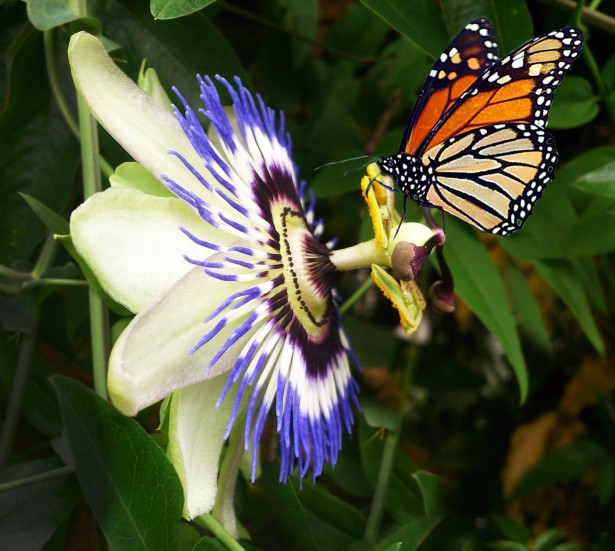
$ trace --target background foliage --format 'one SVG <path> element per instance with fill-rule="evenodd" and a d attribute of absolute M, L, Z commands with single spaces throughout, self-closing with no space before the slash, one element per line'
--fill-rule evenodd
<path fill-rule="evenodd" d="M 182 489 L 161 448 L 146 434 L 156 432 L 156 411 L 147 412 L 136 421 L 125 418 L 87 388 L 93 384 L 86 281 L 70 253 L 70 243 L 48 237 L 67 234 L 67 216 L 81 200 L 79 147 L 74 126 L 75 99 L 66 59 L 67 38 L 80 28 L 102 34 L 122 69 L 136 79 L 143 59 L 156 69 L 165 88 L 176 85 L 194 106 L 199 100 L 194 74 L 239 75 L 273 107 L 286 111 L 297 164 L 317 196 L 328 234 L 347 246 L 371 235 L 358 188 L 361 172 L 348 169 L 353 163 L 319 167 L 363 154 L 384 155 L 396 152 L 407 116 L 432 63 L 455 33 L 474 17 L 488 16 L 496 26 L 503 55 L 529 38 L 569 24 L 581 25 L 587 41 L 582 56 L 558 90 L 548 126 L 560 146 L 560 168 L 530 220 L 520 233 L 503 239 L 480 235 L 448 217 L 446 255 L 457 285 L 458 307 L 452 316 L 429 310 L 419 333 L 410 341 L 398 337 L 396 315 L 373 288 L 344 317 L 362 364 L 362 411 L 355 434 L 346 441 L 338 464 L 315 484 L 276 483 L 275 453 L 263 457 L 263 474 L 254 486 L 239 480 L 236 502 L 246 549 L 433 549 L 570 550 L 580 546 L 595 550 L 615 549 L 615 366 L 613 362 L 615 275 L 615 145 L 614 141 L 615 69 L 615 10 L 612 3 L 595 0 L 585 9 L 563 0 L 488 2 L 481 0 L 249 0 L 218 2 L 211 0 L 108 0 L 77 7 L 62 0 L 0 1 L 0 383 L 3 413 L 0 449 L 0 541 L 5 549 L 223 549 L 225 545 L 197 523 L 180 523 Z M 101 151 L 112 167 L 126 160 L 124 152 L 101 132 Z M 342 294 L 348 297 L 368 274 L 353 274 L 342 281 Z M 403 377 L 413 376 L 410 395 L 399 395 Z M 111 312 L 111 323 L 125 324 L 125 310 Z M 388 453 L 391 468 L 382 470 Z M 425 289 L 431 275 L 423 272 Z"/>

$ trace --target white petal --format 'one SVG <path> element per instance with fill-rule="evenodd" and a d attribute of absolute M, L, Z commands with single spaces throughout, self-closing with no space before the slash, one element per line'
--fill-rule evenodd
<path fill-rule="evenodd" d="M 230 236 L 208 225 L 183 201 L 175 197 L 164 198 L 148 195 L 135 190 L 118 188 L 110 188 L 104 192 L 96 194 L 74 211 L 71 217 L 71 236 L 76 247 L 98 278 L 102 286 L 114 299 L 134 312 L 138 312 L 155 301 L 165 291 L 194 266 L 181 256 L 186 254 L 195 259 L 202 259 L 210 255 L 209 250 L 195 243 L 178 228 L 182 225 L 200 237 L 205 237 L 221 244 L 230 242 Z M 203 230 L 207 230 L 207 236 L 202 235 Z"/>
<path fill-rule="evenodd" d="M 195 267 L 174 285 L 153 305 L 139 314 L 120 336 L 112 352 L 109 363 L 108 388 L 111 399 L 115 406 L 126 415 L 134 415 L 142 409 L 160 400 L 172 392 L 190 385 L 210 379 L 229 370 L 234 364 L 241 349 L 252 333 L 247 333 L 222 356 L 211 369 L 207 369 L 209 362 L 228 339 L 231 329 L 239 324 L 241 319 L 223 329 L 205 345 L 192 354 L 188 353 L 219 320 L 204 324 L 203 320 L 214 311 L 224 299 L 241 290 L 252 286 L 253 282 L 227 282 L 207 276 L 200 267 Z"/>
<path fill-rule="evenodd" d="M 233 404 L 234 395 L 229 394 L 218 409 L 215 404 L 226 382 L 226 376 L 222 375 L 203 383 L 194 385 L 172 394 L 169 412 L 169 444 L 167 453 L 179 476 L 184 489 L 184 516 L 189 519 L 210 512 L 214 505 L 216 494 L 220 455 L 224 441 L 224 435 Z"/>
<path fill-rule="evenodd" d="M 143 91 L 119 69 L 107 54 L 103 45 L 96 37 L 84 32 L 79 32 L 71 37 L 68 53 L 72 74 L 76 85 L 94 116 L 126 151 L 157 177 L 165 175 L 186 189 L 202 196 L 206 193 L 202 185 L 194 176 L 169 150 L 179 153 L 206 177 L 212 178 L 204 169 L 202 161 L 189 142 L 175 118 Z M 222 203 L 216 197 L 213 202 Z"/>

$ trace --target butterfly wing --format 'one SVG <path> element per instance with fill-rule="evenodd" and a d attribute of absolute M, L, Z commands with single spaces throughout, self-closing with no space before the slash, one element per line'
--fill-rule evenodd
<path fill-rule="evenodd" d="M 554 139 L 541 127 L 529 124 L 499 124 L 472 130 L 459 137 L 453 137 L 431 149 L 421 157 L 422 170 L 431 182 L 425 197 L 427 203 L 454 215 L 484 231 L 503 235 L 507 235 L 520 228 L 530 215 L 536 202 L 553 176 L 557 162 L 557 153 Z"/>
<path fill-rule="evenodd" d="M 487 69 L 459 98 L 455 103 L 433 127 L 416 149 L 417 156 L 451 138 L 467 132 L 497 124 L 520 123 L 542 127 L 546 126 L 550 105 L 557 86 L 580 53 L 582 45 L 582 32 L 574 28 L 565 28 L 533 39 Z"/>
<path fill-rule="evenodd" d="M 497 59 L 497 47 L 494 27 L 488 19 L 480 18 L 472 21 L 456 36 L 434 65 L 422 89 L 408 121 L 400 147 L 400 151 L 413 154 L 438 122 L 460 97 Z"/>

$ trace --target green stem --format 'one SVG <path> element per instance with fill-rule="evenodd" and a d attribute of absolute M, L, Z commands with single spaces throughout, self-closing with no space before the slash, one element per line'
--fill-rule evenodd
<path fill-rule="evenodd" d="M 65 122 L 76 139 L 80 141 L 80 136 L 79 127 L 72 114 L 67 101 L 62 92 L 58 77 L 55 54 L 55 29 L 44 31 L 44 46 L 47 74 L 53 96 L 60 110 L 60 112 Z M 108 162 L 100 156 L 99 161 L 101 172 L 107 178 L 113 174 L 114 170 Z"/>
<path fill-rule="evenodd" d="M 340 309 L 340 313 L 344 313 L 350 309 L 367 291 L 370 288 L 374 285 L 374 280 L 369 276 L 356 291 L 341 305 Z"/>
<path fill-rule="evenodd" d="M 88 282 L 85 280 L 70 279 L 50 278 L 44 278 L 26 282 L 22 286 L 23 289 L 51 285 L 74 286 L 87 286 Z"/>
<path fill-rule="evenodd" d="M 223 544 L 224 544 L 229 551 L 245 551 L 245 548 L 229 534 L 217 520 L 210 514 L 205 514 L 196 518 L 195 521 L 198 524 L 211 531 L 218 540 Z"/>
<path fill-rule="evenodd" d="M 415 345 L 410 345 L 409 356 L 404 372 L 399 401 L 396 414 L 395 430 L 387 432 L 385 439 L 384 448 L 374 495 L 371 505 L 363 540 L 372 545 L 377 539 L 385 506 L 385 500 L 393 470 L 395 455 L 398 445 L 402 427 L 408 393 L 415 369 L 417 351 Z"/>
<path fill-rule="evenodd" d="M 0 469 L 8 463 L 15 435 L 26 385 L 30 369 L 32 355 L 36 340 L 36 335 L 38 323 L 38 311 L 34 317 L 33 330 L 31 335 L 24 335 L 21 340 L 18 359 L 5 416 L 0 434 Z M 34 268 L 31 273 L 33 278 L 39 278 L 52 264 L 58 243 L 52 235 L 48 235 L 43 246 Z"/>
<path fill-rule="evenodd" d="M 0 264 L 0 275 L 9 279 L 17 281 L 24 281 L 26 282 L 32 280 L 32 275 L 28 272 L 19 271 Z"/>
<path fill-rule="evenodd" d="M 73 474 L 75 470 L 73 466 L 65 466 L 56 469 L 28 477 L 0 484 L 0 492 L 6 491 L 53 479 Z"/>
<path fill-rule="evenodd" d="M 586 63 L 593 80 L 597 88 L 602 101 L 612 122 L 615 123 L 615 111 L 610 101 L 610 93 L 602 78 L 596 61 L 588 45 L 584 44 L 582 52 L 582 56 Z"/>
<path fill-rule="evenodd" d="M 89 291 L 90 321 L 94 383 L 94 390 L 100 397 L 107 398 L 106 381 L 106 371 L 109 346 L 109 329 L 108 312 L 100 296 L 90 287 Z M 98 160 L 98 138 L 96 122 L 90 114 L 83 99 L 78 94 L 78 107 L 81 142 L 81 150 L 83 177 L 83 191 L 85 199 L 102 190 Z"/>
<path fill-rule="evenodd" d="M 20 343 L 19 354 L 14 378 L 0 435 L 0 468 L 5 467 L 8 463 L 15 435 L 28 376 L 30 369 L 32 355 L 36 339 L 36 330 L 38 323 L 38 314 L 34 322 L 34 329 L 32 335 L 23 335 Z"/>

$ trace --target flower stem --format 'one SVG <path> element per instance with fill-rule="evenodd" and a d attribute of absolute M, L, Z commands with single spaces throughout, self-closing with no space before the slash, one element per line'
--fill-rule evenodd
<path fill-rule="evenodd" d="M 343 249 L 335 250 L 331 252 L 330 259 L 335 266 L 337 270 L 342 271 L 371 267 L 372 263 L 386 266 L 390 266 L 390 259 L 387 254 L 386 251 L 376 245 L 376 240 L 374 239 Z"/>
<path fill-rule="evenodd" d="M 32 334 L 23 336 L 21 341 L 15 374 L 0 435 L 0 468 L 5 466 L 8 462 L 13 443 L 31 364 L 32 353 L 35 345 L 38 322 L 38 310 L 34 317 Z M 32 278 L 38 278 L 52 265 L 54 256 L 57 249 L 57 242 L 52 235 L 48 235 L 35 265 L 31 273 Z"/>
<path fill-rule="evenodd" d="M 36 339 L 36 333 L 38 322 L 38 314 L 34 322 L 34 329 L 32 335 L 24 335 L 21 339 L 17 364 L 14 379 L 11 387 L 11 391 L 0 435 L 0 468 L 6 467 L 9 459 L 20 414 L 23 397 L 30 369 L 32 355 Z"/>
<path fill-rule="evenodd" d="M 224 544 L 229 551 L 245 551 L 245 548 L 229 534 L 217 520 L 210 514 L 205 514 L 196 518 L 195 521 L 200 525 L 211 531 L 218 540 L 223 544 Z"/>
<path fill-rule="evenodd" d="M 45 481 L 69 475 L 75 472 L 74 466 L 68 465 L 32 476 L 0 484 L 0 492 L 7 491 Z"/>
<path fill-rule="evenodd" d="M 385 500 L 393 469 L 395 455 L 398 445 L 402 427 L 408 393 L 415 369 L 417 352 L 416 346 L 411 345 L 409 349 L 409 357 L 404 372 L 396 416 L 395 430 L 387 432 L 385 439 L 384 448 L 374 495 L 370 510 L 364 535 L 364 541 L 372 545 L 377 539 L 385 505 Z"/>
<path fill-rule="evenodd" d="M 89 291 L 90 317 L 90 326 L 92 345 L 92 354 L 94 381 L 94 390 L 100 397 L 107 398 L 106 381 L 106 369 L 109 347 L 109 329 L 108 312 L 100 296 L 90 286 Z M 84 197 L 87 198 L 102 190 L 98 160 L 98 141 L 97 126 L 83 99 L 78 94 L 78 106 L 83 176 L 83 189 Z"/>
<path fill-rule="evenodd" d="M 57 73 L 57 68 L 55 56 L 55 29 L 51 29 L 43 33 L 45 55 L 47 74 L 53 96 L 62 116 L 63 119 L 72 133 L 79 141 L 80 137 L 79 128 L 71 112 L 67 102 L 62 92 Z M 114 170 L 108 162 L 100 156 L 99 162 L 102 172 L 107 178 L 113 174 Z"/>
<path fill-rule="evenodd" d="M 340 313 L 344 313 L 350 309 L 365 293 L 366 291 L 374 285 L 374 281 L 371 277 L 367 277 L 365 281 L 361 285 L 340 307 Z"/>

